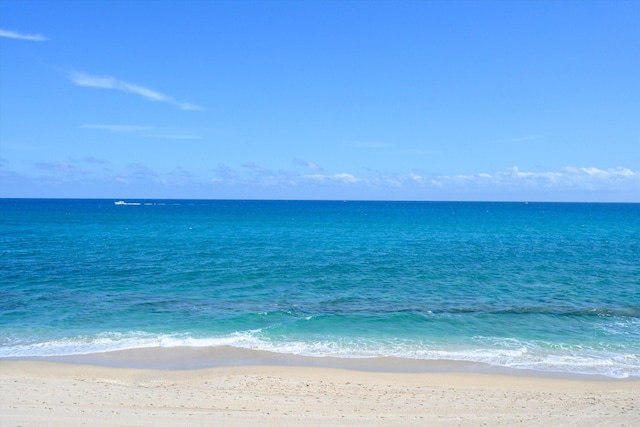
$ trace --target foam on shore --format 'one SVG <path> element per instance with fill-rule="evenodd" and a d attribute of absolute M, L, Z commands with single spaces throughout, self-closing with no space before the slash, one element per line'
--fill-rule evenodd
<path fill-rule="evenodd" d="M 331 357 L 314 357 L 227 346 L 203 347 L 178 346 L 176 347 L 149 347 L 85 354 L 44 357 L 5 358 L 5 360 L 17 360 L 46 361 L 123 368 L 177 370 L 190 370 L 223 367 L 248 366 L 277 366 L 333 368 L 360 371 L 398 373 L 479 373 L 552 378 L 595 380 L 613 379 L 611 377 L 602 375 L 541 371 L 530 369 L 518 369 L 477 362 L 440 359 L 410 359 L 394 357 L 351 358 Z M 636 377 L 629 377 L 633 380 L 640 379 Z"/>

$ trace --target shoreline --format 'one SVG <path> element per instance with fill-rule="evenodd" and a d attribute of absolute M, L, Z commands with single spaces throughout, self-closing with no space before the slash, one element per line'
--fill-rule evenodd
<path fill-rule="evenodd" d="M 101 425 L 125 426 L 182 425 L 426 425 L 510 425 L 521 422 L 531 425 L 634 425 L 640 422 L 640 380 L 550 378 L 473 372 L 424 372 L 420 373 L 365 371 L 324 367 L 264 365 L 223 366 L 212 368 L 183 370 L 126 368 L 55 362 L 0 360 L 0 411 L 3 425 L 55 425 L 76 426 L 91 422 Z"/>
<path fill-rule="evenodd" d="M 83 354 L 56 356 L 0 357 L 0 361 L 24 361 L 61 363 L 132 369 L 179 370 L 192 370 L 244 366 L 274 366 L 320 368 L 331 368 L 355 371 L 389 373 L 468 373 L 493 374 L 521 377 L 531 377 L 593 381 L 613 381 L 640 380 L 640 376 L 614 377 L 601 374 L 568 372 L 509 367 L 473 361 L 442 359 L 417 359 L 393 357 L 350 358 L 325 356 L 319 357 L 280 353 L 263 350 L 242 348 L 223 345 L 202 347 L 179 346 L 175 347 L 145 347 Z"/>

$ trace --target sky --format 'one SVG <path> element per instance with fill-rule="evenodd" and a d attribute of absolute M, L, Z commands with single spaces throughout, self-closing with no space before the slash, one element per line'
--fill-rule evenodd
<path fill-rule="evenodd" d="M 0 197 L 102 198 L 409 200 L 640 202 L 640 1 L 336 1 L 287 1 L 1 0 L 0 5 Z"/>

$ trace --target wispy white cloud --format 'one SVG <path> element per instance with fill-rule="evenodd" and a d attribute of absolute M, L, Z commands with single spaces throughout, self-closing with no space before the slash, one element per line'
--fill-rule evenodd
<path fill-rule="evenodd" d="M 542 139 L 544 136 L 537 134 L 522 134 L 524 135 L 514 136 L 502 138 L 492 141 L 492 143 L 503 144 L 519 144 L 526 143 Z"/>
<path fill-rule="evenodd" d="M 179 102 L 177 105 L 183 110 L 197 111 L 201 111 L 205 109 L 204 108 L 190 103 L 184 102 Z"/>
<path fill-rule="evenodd" d="M 198 135 L 181 132 L 180 130 L 159 128 L 152 126 L 128 125 L 91 124 L 83 124 L 78 128 L 89 129 L 102 130 L 115 133 L 137 133 L 146 138 L 168 139 L 181 140 L 195 140 L 202 138 Z M 146 133 L 151 131 L 157 131 L 154 133 Z"/>
<path fill-rule="evenodd" d="M 37 151 L 41 149 L 42 147 L 40 146 L 28 144 L 12 144 L 9 146 L 13 149 L 23 151 Z"/>
<path fill-rule="evenodd" d="M 85 129 L 90 129 L 105 130 L 111 132 L 137 132 L 153 130 L 156 128 L 152 126 L 123 125 L 117 125 L 95 124 L 84 124 L 79 127 Z"/>
<path fill-rule="evenodd" d="M 0 29 L 0 37 L 5 37 L 9 38 L 26 40 L 31 41 L 45 41 L 50 40 L 40 34 L 23 34 L 13 31 Z"/>
<path fill-rule="evenodd" d="M 178 101 L 167 95 L 139 85 L 130 83 L 110 77 L 90 75 L 85 73 L 75 72 L 70 72 L 69 79 L 78 86 L 92 87 L 115 90 L 138 95 L 150 101 L 168 103 L 176 106 L 183 110 L 203 110 L 203 108 L 189 103 Z"/>
<path fill-rule="evenodd" d="M 387 148 L 393 146 L 393 144 L 387 142 L 379 141 L 351 141 L 344 144 L 353 148 L 370 149 L 374 149 Z"/>
<path fill-rule="evenodd" d="M 532 134 L 534 135 L 525 135 L 509 139 L 508 142 L 517 143 L 527 142 L 541 139 L 543 137 L 540 135 Z"/>
<path fill-rule="evenodd" d="M 110 77 L 94 76 L 77 72 L 72 72 L 69 76 L 72 82 L 80 86 L 94 87 L 99 88 L 118 90 L 139 95 L 151 101 L 170 102 L 171 98 L 163 94 L 141 86 L 129 83 Z"/>
<path fill-rule="evenodd" d="M 201 137 L 197 135 L 183 134 L 147 134 L 149 135 L 144 135 L 145 137 L 150 138 L 166 139 L 185 140 L 196 140 L 201 139 Z"/>

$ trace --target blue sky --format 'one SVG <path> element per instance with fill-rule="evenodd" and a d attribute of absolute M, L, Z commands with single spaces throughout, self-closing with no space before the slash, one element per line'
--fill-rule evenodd
<path fill-rule="evenodd" d="M 0 197 L 342 199 L 584 201 L 640 201 L 640 1 L 618 1 L 91 1 L 1 0 L 0 7 Z"/>

